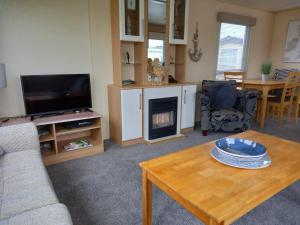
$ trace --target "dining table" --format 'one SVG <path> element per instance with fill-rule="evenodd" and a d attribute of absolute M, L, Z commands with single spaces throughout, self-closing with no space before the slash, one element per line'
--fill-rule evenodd
<path fill-rule="evenodd" d="M 270 91 L 276 89 L 283 89 L 285 84 L 285 81 L 283 80 L 261 80 L 257 79 L 255 80 L 244 80 L 243 87 L 243 89 L 255 89 L 262 92 L 262 96 L 261 97 L 262 99 L 261 112 L 259 112 L 261 117 L 259 124 L 261 129 L 262 128 L 264 127 L 267 109 L 267 105 L 268 97 Z"/>

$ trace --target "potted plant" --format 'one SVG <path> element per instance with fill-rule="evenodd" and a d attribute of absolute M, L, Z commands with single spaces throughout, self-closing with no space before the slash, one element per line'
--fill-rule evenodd
<path fill-rule="evenodd" d="M 265 81 L 269 79 L 270 71 L 271 73 L 271 68 L 272 64 L 270 63 L 264 63 L 262 66 L 262 80 Z"/>

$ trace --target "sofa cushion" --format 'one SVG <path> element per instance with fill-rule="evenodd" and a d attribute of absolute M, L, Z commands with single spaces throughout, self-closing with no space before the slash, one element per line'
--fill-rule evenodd
<path fill-rule="evenodd" d="M 4 220 L 0 220 L 0 225 L 72 225 L 72 222 L 67 208 L 62 204 L 52 204 L 54 205 L 50 205 L 36 209 L 27 211 L 25 212 Z"/>
<path fill-rule="evenodd" d="M 232 86 L 228 84 L 219 84 L 221 85 L 217 85 L 211 86 L 209 90 L 208 91 L 208 95 L 210 100 L 211 108 L 218 109 L 229 109 L 234 107 L 237 101 L 238 97 L 238 93 L 235 87 Z"/>
<path fill-rule="evenodd" d="M 39 142 L 37 130 L 34 124 L 32 123 L 23 123 L 25 124 L 20 124 L 16 125 L 0 127 L 0 145 L 6 153 L 17 152 L 15 151 L 34 150 L 39 151 L 40 147 Z"/>
<path fill-rule="evenodd" d="M 3 188 L 2 201 L 0 215 L 0 219 L 7 218 L 19 213 L 36 208 L 51 204 L 58 203 L 58 201 L 54 192 L 46 171 L 41 159 L 40 152 L 35 150 L 29 150 L 27 151 L 23 151 L 6 154 L 1 158 L 2 162 L 3 182 Z"/>

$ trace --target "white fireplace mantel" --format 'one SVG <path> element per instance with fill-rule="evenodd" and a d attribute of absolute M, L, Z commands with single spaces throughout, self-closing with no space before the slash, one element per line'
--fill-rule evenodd
<path fill-rule="evenodd" d="M 182 86 L 176 86 L 174 87 L 146 88 L 144 90 L 144 139 L 145 141 L 149 141 L 149 100 L 151 99 L 155 99 L 173 97 L 177 97 L 178 99 L 177 112 L 177 133 L 179 136 L 180 132 L 181 111 Z"/>

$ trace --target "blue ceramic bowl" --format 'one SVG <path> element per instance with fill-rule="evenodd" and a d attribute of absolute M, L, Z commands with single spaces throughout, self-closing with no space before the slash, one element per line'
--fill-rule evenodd
<path fill-rule="evenodd" d="M 226 154 L 237 157 L 256 158 L 262 157 L 266 155 L 267 153 L 266 148 L 262 145 L 256 142 L 250 140 L 239 138 L 223 138 L 221 139 L 216 141 L 216 148 L 220 151 Z"/>
<path fill-rule="evenodd" d="M 223 164 L 238 168 L 249 169 L 259 169 L 267 167 L 271 165 L 271 160 L 269 156 L 267 154 L 260 158 L 251 158 L 237 157 L 222 153 L 222 152 L 215 148 L 211 151 L 211 156 L 218 161 Z"/>

